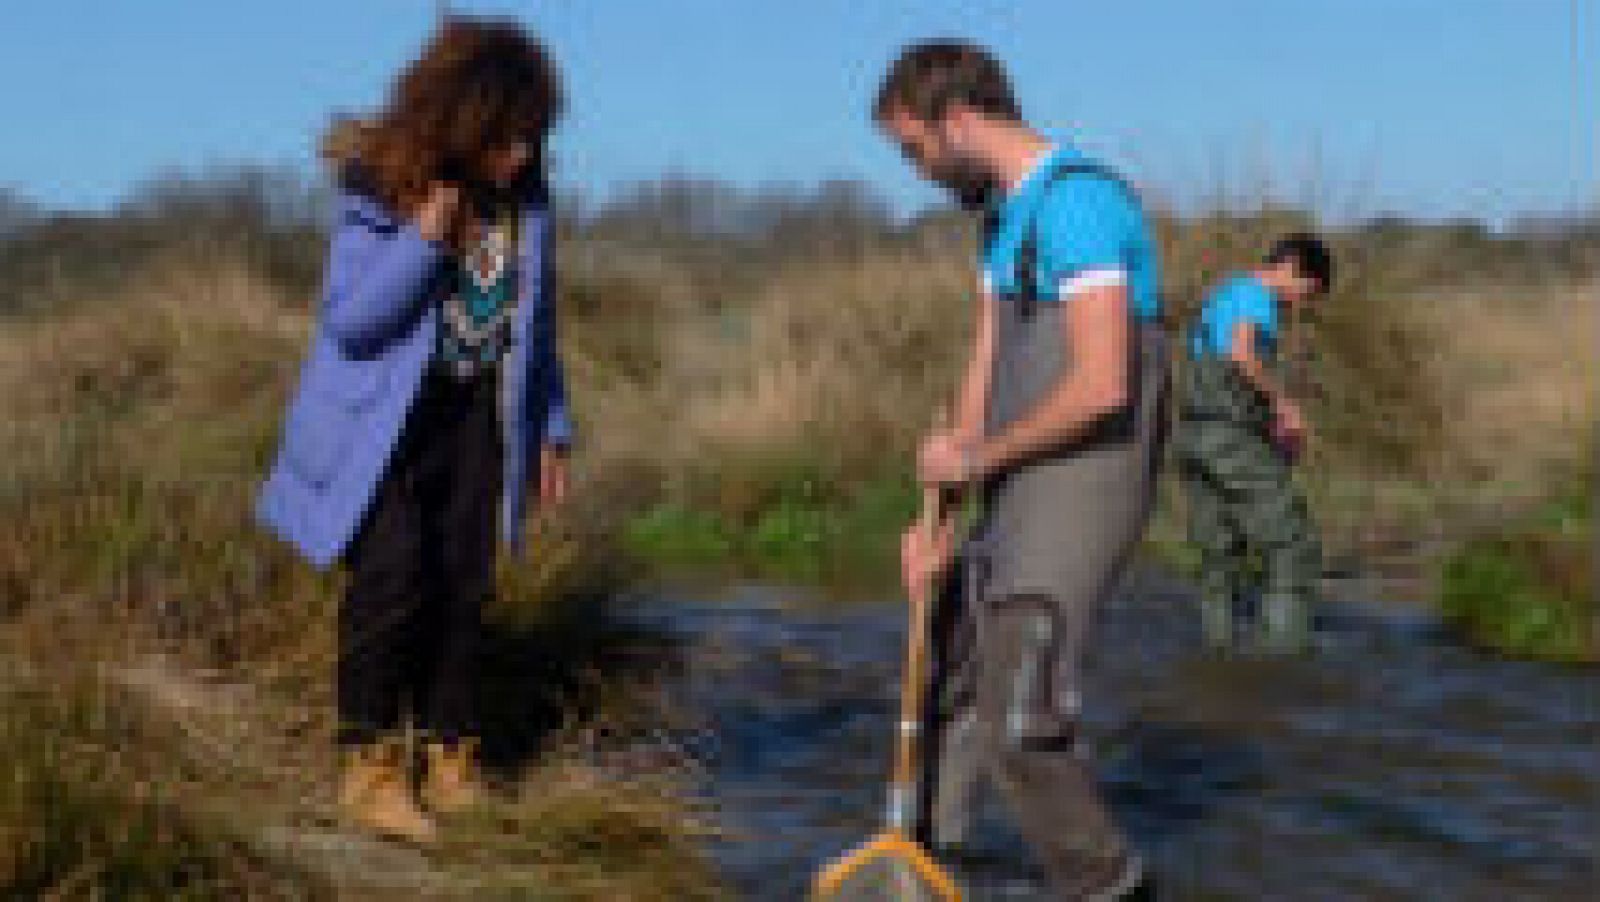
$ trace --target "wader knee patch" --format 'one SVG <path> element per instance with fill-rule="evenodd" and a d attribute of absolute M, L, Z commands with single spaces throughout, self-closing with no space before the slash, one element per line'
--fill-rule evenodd
<path fill-rule="evenodd" d="M 989 627 L 1006 631 L 999 646 L 992 646 L 1008 660 L 994 662 L 1007 670 L 1000 732 L 1006 747 L 1015 748 L 1059 741 L 1064 733 L 1063 724 L 1076 721 L 1082 701 L 1075 689 L 1062 691 L 1057 688 L 1058 623 L 1056 610 L 1049 599 L 1041 596 L 1012 596 L 999 601 L 990 615 L 1004 620 Z"/>

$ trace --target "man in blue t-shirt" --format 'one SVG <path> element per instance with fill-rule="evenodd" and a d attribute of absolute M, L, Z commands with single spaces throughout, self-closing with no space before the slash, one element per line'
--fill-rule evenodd
<path fill-rule="evenodd" d="M 1177 463 L 1187 491 L 1191 540 L 1201 552 L 1201 617 L 1205 641 L 1215 651 L 1227 651 L 1235 644 L 1235 605 L 1258 569 L 1261 592 L 1259 623 L 1254 633 L 1259 650 L 1274 653 L 1298 652 L 1309 645 L 1311 612 L 1321 574 L 1321 558 L 1316 531 L 1289 471 L 1306 434 L 1305 419 L 1297 403 L 1285 393 L 1275 373 L 1282 316 L 1327 291 L 1332 279 L 1331 254 L 1316 236 L 1296 233 L 1278 241 L 1258 269 L 1231 277 L 1208 298 L 1187 340 L 1191 359 L 1180 406 Z"/>
<path fill-rule="evenodd" d="M 1135 192 L 1120 175 L 1061 138 L 1037 131 L 1024 121 L 1001 64 L 981 48 L 959 41 L 933 41 L 911 47 L 892 65 L 876 101 L 873 119 L 921 175 L 947 188 L 962 206 L 985 215 L 975 337 L 949 423 L 923 440 L 917 465 L 924 484 L 979 490 L 980 514 L 972 534 L 958 546 L 951 530 L 932 537 L 913 527 L 903 539 L 903 570 L 909 591 L 937 584 L 933 729 L 920 834 L 938 848 L 958 845 L 973 775 L 994 780 L 1052 883 L 1053 898 L 1120 899 L 1143 883 L 1142 865 L 1098 798 L 1095 778 L 1082 753 L 1080 661 L 1098 610 L 1144 530 L 1152 502 L 1166 382 L 1157 254 L 1150 223 Z"/>

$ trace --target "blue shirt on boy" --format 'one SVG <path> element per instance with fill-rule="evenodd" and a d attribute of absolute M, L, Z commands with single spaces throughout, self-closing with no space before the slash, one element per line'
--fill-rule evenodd
<path fill-rule="evenodd" d="M 1213 356 L 1226 358 L 1231 355 L 1234 334 L 1239 324 L 1247 322 L 1253 325 L 1257 352 L 1263 358 L 1272 356 L 1276 352 L 1280 328 L 1280 316 L 1278 306 L 1270 289 L 1253 275 L 1241 274 L 1231 278 L 1214 291 L 1204 304 L 1197 325 L 1190 339 L 1190 351 L 1196 357 Z"/>

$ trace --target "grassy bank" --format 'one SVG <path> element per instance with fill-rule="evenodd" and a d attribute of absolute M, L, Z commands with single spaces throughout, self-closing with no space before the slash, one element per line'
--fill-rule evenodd
<path fill-rule="evenodd" d="M 1593 471 L 1585 476 L 1572 479 L 1566 492 L 1498 532 L 1479 536 L 1462 543 L 1444 562 L 1438 586 L 1442 611 L 1470 640 L 1487 649 L 1511 655 L 1567 661 L 1600 662 L 1600 603 L 1596 599 L 1594 548 Z"/>
<path fill-rule="evenodd" d="M 919 499 L 917 485 L 903 473 L 887 475 L 855 485 L 839 497 L 829 497 L 814 478 L 794 474 L 765 485 L 772 497 L 744 510 L 724 508 L 711 504 L 698 507 L 662 500 L 629 520 L 624 531 L 625 546 L 666 576 L 687 576 L 696 578 L 749 579 L 828 586 L 838 590 L 883 590 L 893 576 L 900 532 L 914 516 Z"/>
<path fill-rule="evenodd" d="M 444 846 L 424 857 L 344 832 L 332 810 L 332 636 L 339 578 L 314 572 L 254 526 L 250 508 L 308 324 L 295 299 L 240 257 L 176 251 L 143 263 L 112 296 L 73 299 L 58 314 L 11 321 L 0 345 L 1 446 L 7 465 L 0 482 L 0 579 L 5 601 L 0 663 L 7 671 L 0 723 L 0 896 L 11 898 L 319 898 L 346 897 L 660 899 L 715 897 L 717 884 L 697 850 L 703 824 L 685 774 L 657 749 L 655 767 L 642 768 L 626 724 L 646 717 L 645 699 L 661 644 L 611 618 L 607 601 L 619 578 L 605 528 L 583 512 L 542 527 L 539 555 L 512 562 L 494 607 L 486 668 L 486 750 L 501 792 L 480 813 L 449 825 Z"/>

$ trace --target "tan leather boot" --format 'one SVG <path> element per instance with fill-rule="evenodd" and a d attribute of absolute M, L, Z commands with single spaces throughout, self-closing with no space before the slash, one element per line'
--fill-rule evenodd
<path fill-rule="evenodd" d="M 442 813 L 456 812 L 471 807 L 482 800 L 482 788 L 478 778 L 476 758 L 477 744 L 475 740 L 463 739 L 453 743 L 432 740 L 425 745 L 426 768 L 422 792 L 424 802 L 434 811 Z"/>
<path fill-rule="evenodd" d="M 435 839 L 435 824 L 419 806 L 411 790 L 405 750 L 399 743 L 378 742 L 349 749 L 343 764 L 339 800 L 344 815 L 355 824 L 384 836 L 416 844 L 429 844 Z"/>

